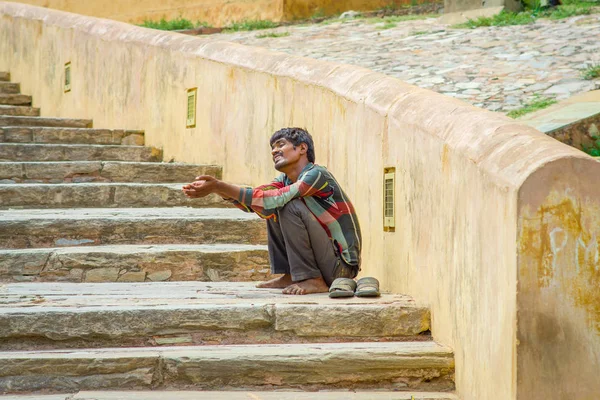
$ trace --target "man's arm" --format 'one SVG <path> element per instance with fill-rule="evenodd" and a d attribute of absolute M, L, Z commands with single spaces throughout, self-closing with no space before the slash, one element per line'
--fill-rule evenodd
<path fill-rule="evenodd" d="M 296 198 L 313 196 L 317 197 L 326 198 L 332 194 L 333 189 L 329 183 L 326 175 L 318 169 L 312 169 L 305 174 L 296 182 L 288 186 L 275 182 L 271 185 L 265 185 L 258 188 L 241 188 L 238 201 L 243 205 L 250 207 L 258 214 L 269 214 L 282 207 L 290 201 Z"/>
<path fill-rule="evenodd" d="M 194 198 L 201 198 L 213 193 L 217 194 L 225 199 L 230 199 L 237 200 L 242 187 L 219 180 L 212 176 L 206 175 L 195 177 L 195 181 L 187 185 L 183 186 L 182 190 L 187 197 Z"/>
<path fill-rule="evenodd" d="M 201 198 L 214 193 L 229 201 L 239 209 L 245 212 L 256 212 L 261 218 L 270 218 L 274 212 L 258 212 L 248 205 L 244 204 L 239 201 L 241 194 L 246 188 L 240 186 L 221 181 L 211 176 L 204 175 L 196 177 L 195 181 L 187 185 L 183 186 L 182 190 L 187 197 L 194 198 Z M 270 190 L 284 185 L 277 179 L 269 184 L 258 186 L 255 190 Z"/>

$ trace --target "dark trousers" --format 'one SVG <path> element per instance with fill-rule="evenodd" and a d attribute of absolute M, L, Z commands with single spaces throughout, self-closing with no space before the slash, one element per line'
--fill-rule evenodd
<path fill-rule="evenodd" d="M 276 222 L 271 219 L 267 220 L 268 238 L 268 248 L 272 274 L 291 274 L 292 281 L 300 281 L 308 279 L 322 277 L 329 286 L 335 278 L 341 277 L 354 278 L 357 274 L 357 269 L 345 263 L 326 232 L 301 199 L 294 199 L 278 211 L 278 217 Z"/>

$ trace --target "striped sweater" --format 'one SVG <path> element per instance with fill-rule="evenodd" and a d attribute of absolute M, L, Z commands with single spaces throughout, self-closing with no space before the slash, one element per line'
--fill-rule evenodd
<path fill-rule="evenodd" d="M 354 207 L 333 176 L 325 167 L 309 163 L 301 172 L 296 182 L 292 183 L 290 179 L 283 173 L 271 183 L 254 188 L 241 188 L 237 201 L 232 202 L 243 211 L 254 212 L 263 218 L 277 218 L 277 210 L 283 207 L 290 201 L 297 198 L 301 198 L 326 231 L 337 247 L 342 257 L 347 264 L 360 268 L 361 236 L 360 228 Z"/>

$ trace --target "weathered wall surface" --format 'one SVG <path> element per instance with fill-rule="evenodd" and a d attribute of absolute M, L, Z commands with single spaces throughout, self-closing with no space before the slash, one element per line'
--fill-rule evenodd
<path fill-rule="evenodd" d="M 444 0 L 444 13 L 450 13 L 487 8 L 503 7 L 507 10 L 514 11 L 518 11 L 522 9 L 522 6 L 520 0 Z"/>
<path fill-rule="evenodd" d="M 253 20 L 264 20 L 281 21 L 283 14 L 283 7 L 282 0 L 120 0 L 116 1 L 112 0 L 14 0 L 17 2 L 85 15 L 138 24 L 146 20 L 173 19 L 183 17 L 192 21 L 202 21 L 218 27 L 224 26 L 232 22 L 248 19 Z"/>
<path fill-rule="evenodd" d="M 284 20 L 291 20 L 309 18 L 314 15 L 330 16 L 350 10 L 359 11 L 371 11 L 385 7 L 407 5 L 411 5 L 411 0 L 281 0 L 283 4 L 283 16 Z"/>
<path fill-rule="evenodd" d="M 598 398 L 600 391 L 597 369 L 600 352 L 600 163 L 592 159 L 558 158 L 530 176 L 519 191 L 519 245 L 518 298 L 519 320 L 518 382 L 519 398 L 562 399 L 592 400 Z"/>
<path fill-rule="evenodd" d="M 146 20 L 172 19 L 182 17 L 194 21 L 203 21 L 213 26 L 222 27 L 234 22 L 246 20 L 257 20 L 288 21 L 309 18 L 314 15 L 327 16 L 350 10 L 364 11 L 377 9 L 392 4 L 400 5 L 405 4 L 410 4 L 410 0 L 121 0 L 117 1 L 111 0 L 13 0 L 16 2 L 38 6 L 85 15 L 139 24 Z"/>
<path fill-rule="evenodd" d="M 594 177 L 600 176 L 600 164 L 578 151 L 503 116 L 477 109 L 457 100 L 411 86 L 375 72 L 226 43 L 209 43 L 197 38 L 0 1 L 0 70 L 8 70 L 46 115 L 93 118 L 96 127 L 146 129 L 147 144 L 163 148 L 166 159 L 224 165 L 224 179 L 241 183 L 260 184 L 274 176 L 267 140 L 273 131 L 284 126 L 305 126 L 315 137 L 317 162 L 330 168 L 344 187 L 357 208 L 364 236 L 363 273 L 379 277 L 385 289 L 409 293 L 432 308 L 434 337 L 455 350 L 457 391 L 463 400 L 555 399 L 563 386 L 600 368 L 600 362 L 563 336 L 548 337 L 540 322 L 546 318 L 549 327 L 571 327 L 572 336 L 598 351 L 598 331 L 586 330 L 598 318 L 598 297 L 589 289 L 597 286 L 598 257 L 591 246 L 598 237 L 598 193 L 590 190 Z M 527 274 L 539 274 L 538 259 L 546 262 L 550 249 L 536 254 L 536 243 L 557 228 L 571 233 L 553 263 L 555 285 L 540 287 L 535 276 L 528 284 Z M 396 167 L 396 232 L 382 232 L 382 184 L 384 167 Z M 560 203 L 567 195 L 581 215 L 581 227 L 573 226 L 570 217 L 549 219 L 537 229 L 529 226 L 544 208 Z M 185 129 L 186 88 L 198 87 L 197 127 Z M 556 369 L 564 352 L 572 348 L 583 362 Z M 63 93 L 63 65 L 72 62 L 72 91 Z M 545 397 L 528 389 L 545 385 L 552 381 L 557 388 Z M 580 271 L 568 260 L 565 248 L 582 256 Z M 546 300 L 548 295 L 571 300 L 554 307 Z M 575 279 L 581 289 L 572 290 L 568 279 Z M 590 377 L 589 390 L 600 390 Z M 571 169 L 561 167 L 561 162 L 569 163 Z"/>

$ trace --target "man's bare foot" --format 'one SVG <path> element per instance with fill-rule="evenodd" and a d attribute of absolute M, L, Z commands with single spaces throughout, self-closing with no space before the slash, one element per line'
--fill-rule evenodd
<path fill-rule="evenodd" d="M 286 288 L 292 284 L 294 283 L 292 279 L 290 274 L 284 274 L 284 275 L 265 282 L 262 282 L 256 285 L 257 288 Z"/>
<path fill-rule="evenodd" d="M 298 295 L 302 295 L 314 293 L 321 293 L 328 292 L 329 288 L 325 281 L 324 281 L 322 277 L 318 277 L 294 283 L 285 288 L 282 293 L 285 294 Z"/>

